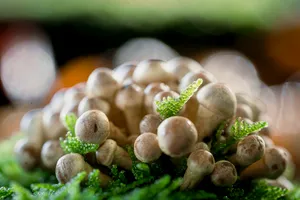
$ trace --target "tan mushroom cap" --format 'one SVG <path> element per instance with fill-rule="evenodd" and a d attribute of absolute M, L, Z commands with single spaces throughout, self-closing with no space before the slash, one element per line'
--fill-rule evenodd
<path fill-rule="evenodd" d="M 236 117 L 246 118 L 252 120 L 253 120 L 253 112 L 251 108 L 251 107 L 246 104 L 238 104 L 237 106 L 236 113 Z"/>
<path fill-rule="evenodd" d="M 99 148 L 96 152 L 96 158 L 98 163 L 104 165 L 104 166 L 108 166 L 112 165 L 114 157 L 115 152 L 117 148 L 117 144 L 114 140 L 108 139 L 99 147 Z"/>
<path fill-rule="evenodd" d="M 103 112 L 107 115 L 109 115 L 110 111 L 110 104 L 106 101 L 98 97 L 84 97 L 80 102 L 78 106 L 78 116 L 82 115 L 85 112 L 89 110 L 99 110 Z"/>
<path fill-rule="evenodd" d="M 209 72 L 203 69 L 195 73 L 196 72 L 190 72 L 188 73 L 181 79 L 179 87 L 179 91 L 183 91 L 185 89 L 192 83 L 200 78 L 204 81 L 203 82 L 200 87 L 201 88 L 206 85 L 210 83 L 212 83 L 217 82 L 216 78 Z"/>
<path fill-rule="evenodd" d="M 234 116 L 236 111 L 237 103 L 236 98 L 233 92 L 232 91 L 226 84 L 222 83 L 211 83 L 201 88 L 197 94 L 197 99 L 199 103 L 200 104 L 207 109 L 216 114 L 222 116 L 226 118 L 230 118 Z"/>
<path fill-rule="evenodd" d="M 143 134 L 136 138 L 136 139 L 134 143 L 134 151 L 135 155 L 137 158 L 139 160 L 146 163 L 151 162 L 156 160 L 161 156 L 162 152 L 158 144 L 157 137 L 154 133 L 143 133 Z"/>
<path fill-rule="evenodd" d="M 163 120 L 162 119 L 159 115 L 153 114 L 147 114 L 149 115 L 145 115 L 143 119 L 141 120 L 140 125 L 140 134 L 148 132 L 157 134 L 157 131 L 158 127 Z"/>
<path fill-rule="evenodd" d="M 211 179 L 212 183 L 216 186 L 224 187 L 225 186 L 230 186 L 234 184 L 236 182 L 237 178 L 237 173 L 236 169 L 234 165 L 228 161 L 224 160 L 223 160 L 215 163 L 215 166 L 213 171 L 211 175 Z"/>
<path fill-rule="evenodd" d="M 264 141 L 260 136 L 256 135 L 249 135 L 240 141 L 237 146 L 237 150 L 236 154 L 237 156 L 236 158 L 238 163 L 243 166 L 246 166 L 251 164 L 262 158 L 263 155 L 265 150 L 265 145 Z"/>
<path fill-rule="evenodd" d="M 59 182 L 64 184 L 71 180 L 74 176 L 75 177 L 78 173 L 86 171 L 88 175 L 92 170 L 91 166 L 85 162 L 83 156 L 79 154 L 75 153 L 70 153 L 72 154 L 67 154 L 61 157 L 58 161 L 56 167 L 56 178 L 57 178 Z"/>
<path fill-rule="evenodd" d="M 185 57 L 177 57 L 172 59 L 167 62 L 164 68 L 169 72 L 176 76 L 178 79 L 179 80 L 188 73 L 191 72 L 198 72 L 199 70 L 203 70 L 203 67 L 196 61 L 192 59 Z"/>
<path fill-rule="evenodd" d="M 145 60 L 139 63 L 138 63 L 133 73 L 132 77 L 134 82 L 138 84 L 145 85 L 147 85 L 153 82 L 162 82 L 167 83 L 165 82 L 173 81 L 175 78 L 171 73 L 167 72 L 164 68 L 165 62 L 161 60 Z"/>
<path fill-rule="evenodd" d="M 39 159 L 39 151 L 33 145 L 29 143 L 27 139 L 21 139 L 15 144 L 14 151 L 16 158 L 17 161 L 23 169 L 28 171 L 32 170 L 38 165 Z"/>
<path fill-rule="evenodd" d="M 54 139 L 58 139 L 65 136 L 67 132 L 67 130 L 63 124 L 60 119 L 60 113 L 56 112 L 54 112 L 50 109 L 46 109 L 43 114 L 43 122 L 45 137 L 46 140 Z"/>
<path fill-rule="evenodd" d="M 193 147 L 196 143 L 198 136 L 197 131 L 193 123 L 188 119 L 184 117 L 179 116 L 175 116 L 166 119 L 159 125 L 157 134 L 159 145 L 162 151 L 166 154 L 172 157 L 180 157 L 186 155 L 192 151 Z"/>
<path fill-rule="evenodd" d="M 46 142 L 45 142 L 42 148 L 41 154 L 41 158 L 43 165 L 49 169 L 54 170 L 56 170 L 55 169 L 58 159 L 64 155 L 64 153 L 60 145 L 60 142 L 57 140 L 50 140 Z"/>
<path fill-rule="evenodd" d="M 159 83 L 155 82 L 156 83 L 150 83 L 144 90 L 144 104 L 148 113 L 153 113 L 153 100 L 156 94 L 163 91 L 170 91 L 170 87 L 167 85 L 163 83 Z"/>
<path fill-rule="evenodd" d="M 200 149 L 207 150 L 205 151 L 210 151 L 210 149 L 208 145 L 206 143 L 202 142 L 199 142 L 195 144 L 193 148 L 192 152 L 195 151 L 199 150 Z"/>
<path fill-rule="evenodd" d="M 119 109 L 124 110 L 128 107 L 135 107 L 138 103 L 138 105 L 142 106 L 143 98 L 143 92 L 142 88 L 135 84 L 131 84 L 131 85 L 124 86 L 117 94 L 115 99 L 115 103 Z"/>
<path fill-rule="evenodd" d="M 125 63 L 121 65 L 120 65 L 113 70 L 113 74 L 115 78 L 120 84 L 124 82 L 126 79 L 131 78 L 135 69 L 136 65 L 135 63 Z"/>
<path fill-rule="evenodd" d="M 55 93 L 51 99 L 50 103 L 49 104 L 51 108 L 54 112 L 60 112 L 64 105 L 64 96 L 67 89 L 65 88 L 63 88 L 61 89 Z"/>
<path fill-rule="evenodd" d="M 64 94 L 64 104 L 69 104 L 78 103 L 82 100 L 81 99 L 85 97 L 85 92 L 84 88 L 82 88 L 83 86 L 74 86 L 72 87 L 68 89 L 67 88 Z M 83 85 L 83 83 L 81 84 Z"/>
<path fill-rule="evenodd" d="M 97 144 L 101 144 L 105 142 L 105 141 L 108 137 L 110 133 L 110 125 L 109 121 L 107 117 L 102 111 L 96 110 L 90 110 L 81 115 L 76 122 L 75 129 L 76 136 L 81 140 L 85 142 Z"/>
<path fill-rule="evenodd" d="M 120 86 L 119 82 L 115 79 L 111 71 L 112 70 L 104 70 L 101 68 L 96 68 L 90 75 L 87 81 L 86 86 L 86 91 L 88 96 L 91 97 L 100 97 L 106 100 L 111 100 L 114 96 L 116 92 L 120 87 Z"/>

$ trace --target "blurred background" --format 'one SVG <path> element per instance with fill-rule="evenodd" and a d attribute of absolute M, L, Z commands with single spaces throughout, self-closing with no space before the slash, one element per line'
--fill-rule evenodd
<path fill-rule="evenodd" d="M 300 136 L 300 124 L 298 120 L 300 116 L 300 2 L 295 0 L 254 0 L 250 1 L 228 0 L 179 0 L 173 1 L 111 0 L 106 2 L 90 0 L 82 1 L 64 1 L 44 0 L 43 3 L 33 0 L 12 0 L 0 2 L 0 78 L 1 85 L 0 92 L 0 138 L 4 140 L 19 129 L 19 122 L 23 114 L 33 108 L 45 106 L 55 92 L 61 88 L 70 87 L 80 82 L 86 81 L 89 74 L 97 67 L 115 67 L 124 62 L 149 58 L 156 58 L 167 60 L 179 55 L 193 58 L 214 74 L 219 80 L 229 83 L 236 92 L 242 91 L 260 99 L 266 105 L 269 122 L 272 126 L 272 137 L 277 144 L 284 146 L 293 154 L 295 162 L 300 165 L 299 147 L 298 143 Z"/>

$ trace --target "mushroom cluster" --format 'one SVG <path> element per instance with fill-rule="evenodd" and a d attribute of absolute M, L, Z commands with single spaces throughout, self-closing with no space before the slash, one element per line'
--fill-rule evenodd
<path fill-rule="evenodd" d="M 113 70 L 108 68 L 99 68 L 93 71 L 86 82 L 58 91 L 47 106 L 42 109 L 33 110 L 24 115 L 20 127 L 27 137 L 17 142 L 15 151 L 19 164 L 26 170 L 32 170 L 39 167 L 53 171 L 60 183 L 65 183 L 81 171 L 90 172 L 95 168 L 101 169 L 100 176 L 101 186 L 105 187 L 111 179 L 104 169 L 115 164 L 125 170 L 131 170 L 133 163 L 124 146 L 133 145 L 135 157 L 141 162 L 151 163 L 161 158 L 168 159 L 176 166 L 176 159 L 187 158 L 187 166 L 181 187 L 182 190 L 196 188 L 201 181 L 209 181 L 216 186 L 225 187 L 233 185 L 237 180 L 239 175 L 241 180 L 261 178 L 276 180 L 281 180 L 288 165 L 292 162 L 291 157 L 286 150 L 273 144 L 266 130 L 252 133 L 233 144 L 222 158 L 217 158 L 211 150 L 211 142 L 220 124 L 227 121 L 229 126 L 238 117 L 250 123 L 257 120 L 264 114 L 264 110 L 256 100 L 246 94 L 234 93 L 227 84 L 218 82 L 214 75 L 205 70 L 199 63 L 188 58 L 180 57 L 165 62 L 161 60 L 146 60 L 139 63 L 126 63 Z M 176 116 L 163 119 L 157 111 L 155 101 L 160 101 L 169 97 L 178 98 L 183 90 L 200 77 L 204 82 Z M 66 138 L 67 126 L 65 119 L 70 112 L 78 116 L 74 129 L 76 137 L 83 142 L 99 145 L 98 151 L 83 155 L 76 153 L 65 153 L 60 145 L 59 138 Z M 227 127 L 219 139 L 226 141 L 230 134 Z"/>

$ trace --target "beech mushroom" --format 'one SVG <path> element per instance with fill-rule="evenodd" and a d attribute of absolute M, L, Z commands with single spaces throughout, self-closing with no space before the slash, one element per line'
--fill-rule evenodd
<path fill-rule="evenodd" d="M 32 144 L 38 149 L 41 149 L 42 146 L 44 141 L 44 136 L 43 117 L 43 111 L 39 109 L 35 109 L 26 113 L 21 120 L 20 125 L 20 130 L 21 132 L 26 134 L 28 138 L 28 142 Z"/>
<path fill-rule="evenodd" d="M 89 110 L 99 110 L 106 114 L 108 116 L 110 113 L 110 105 L 107 101 L 100 99 L 102 98 L 96 97 L 84 97 L 80 102 L 78 106 L 78 116 L 82 115 L 85 112 Z"/>
<path fill-rule="evenodd" d="M 237 164 L 241 166 L 247 166 L 253 163 L 262 158 L 263 155 L 265 150 L 265 145 L 264 141 L 260 136 L 256 135 L 249 135 L 238 142 L 236 154 L 230 157 L 229 160 L 233 162 L 232 163 Z"/>
<path fill-rule="evenodd" d="M 29 143 L 27 139 L 21 139 L 15 144 L 14 151 L 16 158 L 17 161 L 23 169 L 29 171 L 34 169 L 39 163 L 39 159 L 40 151 L 31 143 Z"/>
<path fill-rule="evenodd" d="M 179 80 L 188 73 L 191 72 L 198 72 L 199 70 L 203 70 L 203 67 L 196 61 L 186 57 L 177 57 L 168 61 L 164 67 L 168 72 L 173 74 Z"/>
<path fill-rule="evenodd" d="M 228 161 L 224 160 L 222 160 L 217 162 L 216 161 L 214 169 L 210 177 L 211 177 L 211 180 L 214 185 L 220 187 L 226 187 L 233 185 L 237 180 L 237 173 L 236 169 L 234 165 Z"/>
<path fill-rule="evenodd" d="M 170 91 L 170 87 L 163 83 L 150 83 L 144 90 L 144 106 L 146 110 L 146 112 L 150 114 L 154 113 L 153 110 L 153 102 L 155 95 L 159 93 L 159 92 L 166 91 Z"/>
<path fill-rule="evenodd" d="M 237 107 L 236 113 L 236 117 L 246 118 L 250 120 L 253 120 L 253 113 L 251 107 L 246 104 L 238 104 Z"/>
<path fill-rule="evenodd" d="M 83 86 L 86 84 L 82 84 L 80 85 L 74 86 L 66 90 L 64 94 L 64 104 L 68 104 L 78 103 L 82 100 L 81 99 L 85 97 L 85 91 Z"/>
<path fill-rule="evenodd" d="M 50 109 L 46 109 L 43 114 L 43 123 L 45 135 L 45 139 L 47 140 L 56 139 L 60 139 L 58 138 L 63 137 L 66 135 L 67 131 L 60 119 L 60 113 L 53 111 Z"/>
<path fill-rule="evenodd" d="M 137 159 L 143 162 L 148 163 L 156 160 L 161 156 L 162 152 L 160 148 L 158 143 L 156 134 L 148 132 L 147 133 L 143 133 L 143 134 L 137 137 L 134 143 L 134 152 Z"/>
<path fill-rule="evenodd" d="M 182 184 L 180 189 L 182 190 L 191 189 L 195 188 L 203 179 L 206 176 L 210 174 L 213 170 L 215 166 L 215 161 L 213 155 L 209 152 L 205 150 L 201 149 L 200 149 L 191 153 L 187 161 L 187 168 L 184 175 Z"/>
<path fill-rule="evenodd" d="M 98 163 L 103 165 L 106 166 L 111 166 L 112 164 L 116 164 L 116 165 L 128 170 L 131 170 L 132 164 L 132 163 L 131 159 L 129 155 L 125 150 L 118 146 L 116 142 L 114 140 L 108 139 L 99 147 L 99 148 L 96 152 L 96 158 Z"/>
<path fill-rule="evenodd" d="M 128 137 L 128 144 L 132 145 L 133 146 L 135 142 L 135 140 L 140 136 L 138 135 L 132 135 Z"/>
<path fill-rule="evenodd" d="M 88 176 L 88 174 L 93 170 L 91 166 L 87 163 L 84 160 L 83 156 L 79 154 L 75 153 L 70 153 L 72 154 L 67 154 L 61 157 L 58 161 L 56 167 L 56 177 L 60 183 L 64 184 L 68 182 L 79 173 L 82 172 L 86 172 Z M 100 178 L 99 176 L 100 182 L 100 186 L 103 187 L 107 186 L 111 180 L 112 179 L 108 176 L 100 172 Z"/>
<path fill-rule="evenodd" d="M 274 142 L 273 141 L 270 137 L 264 135 L 260 135 L 262 139 L 263 139 L 265 144 L 265 148 L 267 148 L 275 146 Z"/>
<path fill-rule="evenodd" d="M 141 135 L 143 133 L 149 132 L 157 134 L 157 129 L 160 124 L 163 120 L 162 119 L 159 115 L 153 114 L 147 114 L 149 115 L 145 115 L 143 119 L 141 121 L 139 126 Z"/>
<path fill-rule="evenodd" d="M 192 151 L 193 147 L 196 143 L 197 139 L 197 131 L 193 123 L 188 119 L 184 117 L 178 116 L 174 116 L 164 120 L 159 126 L 158 129 L 157 134 L 159 146 L 164 153 L 172 157 L 180 157 L 188 154 Z"/>
<path fill-rule="evenodd" d="M 186 89 L 189 85 L 200 78 L 204 81 L 203 82 L 199 88 L 198 90 L 199 90 L 204 86 L 210 83 L 216 82 L 217 81 L 214 76 L 210 73 L 202 69 L 196 73 L 194 72 L 190 72 L 188 73 L 181 79 L 179 87 L 179 91 L 181 92 Z M 184 116 L 188 118 L 194 123 L 196 122 L 197 112 L 199 106 L 195 93 L 195 95 L 192 96 L 186 104 L 186 111 Z"/>
<path fill-rule="evenodd" d="M 121 146 L 127 144 L 127 139 L 123 133 L 109 121 L 107 117 L 102 111 L 96 110 L 90 110 L 81 115 L 76 122 L 75 127 L 75 132 L 77 137 L 84 142 L 98 144 L 100 145 L 104 143 L 107 138 L 113 139 L 113 140 L 117 141 L 117 143 L 121 145 Z"/>
<path fill-rule="evenodd" d="M 120 87 L 120 86 L 119 82 L 115 79 L 111 71 L 107 69 L 105 70 L 101 68 L 96 68 L 90 75 L 87 81 L 86 86 L 86 91 L 88 96 L 91 97 L 101 97 L 101 98 L 110 102 L 113 102 L 114 97 L 117 91 Z"/>
<path fill-rule="evenodd" d="M 193 148 L 192 152 L 197 150 L 202 149 L 208 151 L 210 151 L 210 149 L 208 145 L 206 143 L 202 142 L 199 142 L 195 144 Z"/>
<path fill-rule="evenodd" d="M 50 104 L 51 110 L 53 110 L 55 112 L 60 112 L 62 109 L 64 105 L 64 96 L 67 89 L 66 88 L 62 88 L 64 89 L 61 89 L 55 93 L 51 99 Z"/>
<path fill-rule="evenodd" d="M 80 102 L 73 102 L 75 103 L 65 104 L 61 112 L 60 111 L 59 119 L 60 117 L 60 121 L 67 129 L 67 126 L 65 122 L 66 116 L 72 113 L 76 115 L 77 117 L 78 113 L 78 103 Z"/>
<path fill-rule="evenodd" d="M 211 83 L 201 88 L 197 94 L 197 98 L 199 105 L 197 116 L 196 125 L 198 133 L 198 140 L 201 141 L 206 137 L 210 137 L 215 129 L 217 128 L 220 123 L 226 120 L 233 118 L 236 112 L 236 108 L 237 102 L 234 94 L 231 90 L 226 84 L 220 83 Z"/>
<path fill-rule="evenodd" d="M 139 124 L 143 116 L 143 92 L 141 88 L 137 85 L 133 84 L 122 88 L 117 94 L 115 101 L 116 106 L 121 110 L 124 112 L 128 130 L 129 130 L 130 135 L 139 135 Z"/>
<path fill-rule="evenodd" d="M 160 82 L 167 83 L 175 80 L 175 77 L 164 69 L 165 62 L 160 60 L 145 60 L 139 63 L 138 63 L 133 73 L 133 81 L 140 85 L 144 85 L 145 86 L 151 83 L 156 82 Z"/>
<path fill-rule="evenodd" d="M 58 159 L 64 155 L 64 153 L 60 145 L 60 142 L 57 140 L 50 140 L 43 144 L 41 155 L 41 159 L 44 166 L 51 170 L 55 170 L 55 169 Z"/>
<path fill-rule="evenodd" d="M 271 147 L 266 149 L 263 157 L 259 160 L 249 166 L 241 172 L 240 177 L 242 180 L 252 178 L 262 178 L 275 179 L 282 175 L 286 168 L 288 160 L 288 156 L 279 148 L 275 147 Z"/>
<path fill-rule="evenodd" d="M 116 80 L 121 84 L 127 79 L 132 77 L 134 71 L 136 67 L 137 66 L 133 63 L 125 63 L 121 65 L 120 65 L 113 70 L 113 74 Z"/>

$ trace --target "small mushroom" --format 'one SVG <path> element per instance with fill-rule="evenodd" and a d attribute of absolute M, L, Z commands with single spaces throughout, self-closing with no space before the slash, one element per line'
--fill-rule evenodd
<path fill-rule="evenodd" d="M 156 82 L 160 82 L 167 83 L 175 80 L 175 77 L 164 69 L 165 62 L 161 60 L 145 60 L 139 63 L 138 63 L 133 73 L 133 81 L 140 85 L 144 85 L 145 86 L 151 83 Z"/>
<path fill-rule="evenodd" d="M 135 142 L 135 140 L 140 136 L 138 135 L 132 135 L 128 137 L 128 144 L 133 146 Z"/>
<path fill-rule="evenodd" d="M 263 158 L 262 158 L 249 166 L 241 172 L 240 176 L 241 180 L 252 178 L 262 178 L 275 179 L 282 175 L 286 168 L 288 160 L 288 155 L 283 152 L 280 148 L 274 147 L 266 148 Z"/>
<path fill-rule="evenodd" d="M 227 85 L 222 83 L 211 83 L 201 88 L 197 94 L 197 98 L 199 105 L 196 122 L 196 126 L 198 133 L 198 140 L 202 142 L 203 138 L 210 137 L 215 129 L 217 128 L 219 124 L 225 120 L 233 118 L 236 112 L 236 104 L 237 106 L 235 95 Z"/>
<path fill-rule="evenodd" d="M 137 85 L 133 84 L 122 88 L 117 94 L 116 96 L 115 103 L 118 108 L 124 112 L 128 130 L 130 135 L 139 135 L 139 124 L 143 116 L 143 92 L 141 88 Z"/>
<path fill-rule="evenodd" d="M 263 139 L 265 144 L 265 148 L 267 148 L 275 146 L 275 145 L 271 138 L 267 136 L 263 135 L 260 135 L 262 139 Z"/>
<path fill-rule="evenodd" d="M 81 100 L 81 99 L 85 97 L 85 91 L 83 86 L 84 86 L 83 82 L 81 85 L 77 85 L 76 87 L 76 85 L 66 90 L 64 94 L 64 104 L 66 105 L 71 103 L 71 104 L 75 103 L 79 103 Z"/>
<path fill-rule="evenodd" d="M 230 157 L 229 159 L 233 164 L 237 164 L 241 166 L 246 166 L 250 165 L 260 159 L 261 159 L 264 153 L 265 149 L 265 145 L 264 141 L 260 136 L 256 135 L 249 135 L 238 142 L 236 154 Z"/>
<path fill-rule="evenodd" d="M 196 61 L 186 57 L 177 57 L 168 61 L 164 67 L 168 72 L 173 74 L 179 80 L 187 74 L 187 73 L 192 72 L 196 73 L 197 72 L 200 70 L 203 70 L 203 67 Z"/>
<path fill-rule="evenodd" d="M 58 159 L 64 155 L 64 153 L 60 145 L 60 142 L 57 140 L 50 140 L 43 144 L 41 155 L 41 159 L 44 166 L 51 170 L 55 170 L 55 169 Z"/>
<path fill-rule="evenodd" d="M 182 184 L 180 188 L 181 190 L 192 189 L 194 188 L 202 181 L 204 177 L 210 174 L 214 169 L 215 165 L 215 161 L 213 155 L 208 151 L 201 149 L 200 149 L 191 153 L 187 161 L 187 167 L 186 171 L 184 175 Z"/>
<path fill-rule="evenodd" d="M 107 101 L 100 99 L 102 98 L 96 97 L 84 97 L 80 102 L 78 106 L 78 116 L 80 116 L 85 112 L 89 110 L 99 110 L 103 112 L 108 116 L 110 113 L 110 105 Z"/>
<path fill-rule="evenodd" d="M 253 120 L 253 113 L 251 107 L 246 104 L 238 104 L 237 106 L 236 113 L 236 117 L 246 118 L 252 120 Z"/>
<path fill-rule="evenodd" d="M 211 180 L 214 185 L 220 187 L 227 187 L 233 185 L 237 180 L 237 172 L 235 167 L 231 162 L 224 160 L 222 160 L 217 162 L 216 161 L 214 169 L 211 175 Z"/>
<path fill-rule="evenodd" d="M 59 115 L 60 121 L 64 126 L 65 127 L 67 128 L 67 126 L 65 122 L 66 117 L 67 115 L 72 113 L 76 115 L 77 117 L 78 111 L 78 103 L 80 102 L 72 102 L 74 103 L 66 104 L 65 104 L 61 112 L 60 113 L 60 117 Z"/>
<path fill-rule="evenodd" d="M 64 184 L 68 182 L 79 173 L 82 172 L 86 172 L 88 176 L 88 174 L 93 170 L 91 166 L 89 164 L 85 162 L 83 156 L 79 154 L 75 153 L 70 153 L 72 154 L 67 154 L 61 157 L 58 161 L 56 167 L 56 177 L 60 183 Z M 107 186 L 111 180 L 112 179 L 108 176 L 100 172 L 100 186 L 103 187 Z"/>
<path fill-rule="evenodd" d="M 62 88 L 64 89 L 61 89 L 54 94 L 50 102 L 51 111 L 52 109 L 55 112 L 60 112 L 62 109 L 64 105 L 64 96 L 67 89 L 66 88 Z"/>
<path fill-rule="evenodd" d="M 34 144 L 28 142 L 28 139 L 20 139 L 15 145 L 14 150 L 15 156 L 16 154 L 16 159 L 19 164 L 24 170 L 29 171 L 33 170 L 34 168 L 38 166 L 39 162 L 39 158 L 40 152 L 34 145 Z"/>
<path fill-rule="evenodd" d="M 158 144 L 157 138 L 156 134 L 148 132 L 147 133 L 143 133 L 143 134 L 137 137 L 134 143 L 134 152 L 137 159 L 143 162 L 148 163 L 156 160 L 161 156 L 162 152 Z"/>
<path fill-rule="evenodd" d="M 91 110 L 84 113 L 80 116 L 76 122 L 75 127 L 75 132 L 77 137 L 81 140 L 85 142 L 91 143 L 98 144 L 100 145 L 104 143 L 107 138 L 115 140 L 118 144 L 123 145 L 127 144 L 127 139 L 125 135 L 115 126 L 110 122 L 109 121 L 107 117 L 102 111 L 96 110 Z"/>
<path fill-rule="evenodd" d="M 144 106 L 146 110 L 147 113 L 152 114 L 153 112 L 153 102 L 155 95 L 159 93 L 159 92 L 166 91 L 170 91 L 170 87 L 163 83 L 150 83 L 144 90 L 144 97 L 145 95 L 144 102 Z"/>
<path fill-rule="evenodd" d="M 197 131 L 193 123 L 188 119 L 184 117 L 178 116 L 174 116 L 164 120 L 159 126 L 158 129 L 157 134 L 159 146 L 164 153 L 172 157 L 181 157 L 188 154 L 192 151 L 193 147 L 196 143 L 197 139 Z"/>
<path fill-rule="evenodd" d="M 90 75 L 87 81 L 86 86 L 86 91 L 88 96 L 91 97 L 100 97 L 105 100 L 109 102 L 113 102 L 114 97 L 117 91 L 120 87 L 120 86 L 119 82 L 115 79 L 111 70 L 107 69 L 105 70 L 101 68 L 96 68 Z"/>
<path fill-rule="evenodd" d="M 113 74 L 116 80 L 121 84 L 127 79 L 132 77 L 134 71 L 136 67 L 137 66 L 133 63 L 125 63 L 121 65 L 120 65 L 113 70 Z"/>
<path fill-rule="evenodd" d="M 96 152 L 96 158 L 98 163 L 103 165 L 106 166 L 110 166 L 113 164 L 115 164 L 125 169 L 130 170 L 131 170 L 132 164 L 132 163 L 131 159 L 129 155 L 125 150 L 118 146 L 116 142 L 114 140 L 108 139 L 107 139 L 99 148 Z"/>
<path fill-rule="evenodd" d="M 197 150 L 202 149 L 208 151 L 210 151 L 210 149 L 208 145 L 206 143 L 202 142 L 199 142 L 195 144 L 192 151 L 193 152 Z"/>
<path fill-rule="evenodd" d="M 202 88 L 204 86 L 210 83 L 216 82 L 217 81 L 213 75 L 203 69 L 203 70 L 198 71 L 197 73 L 193 72 L 190 72 L 188 73 L 181 79 L 179 87 L 179 91 L 181 92 L 186 89 L 189 85 L 200 78 L 204 81 L 203 82 L 199 88 L 198 90 Z M 199 106 L 195 93 L 195 95 L 192 96 L 186 104 L 186 111 L 184 116 L 188 118 L 194 123 L 196 122 L 197 112 Z"/>
<path fill-rule="evenodd" d="M 156 111 L 157 109 L 156 101 L 161 101 L 166 98 L 168 97 L 177 98 L 179 97 L 179 94 L 173 91 L 163 91 L 158 93 L 157 93 L 154 98 L 153 101 L 153 113 L 158 115 L 160 114 Z M 180 111 L 178 115 L 184 115 L 186 107 L 185 104 L 182 109 Z"/>
<path fill-rule="evenodd" d="M 65 136 L 67 132 L 67 130 L 63 124 L 60 119 L 60 113 L 53 111 L 50 109 L 45 109 L 44 113 L 43 114 L 43 123 L 45 135 L 45 139 L 48 140 L 54 139 L 52 140 L 58 139 Z"/>
<path fill-rule="evenodd" d="M 44 136 L 43 117 L 43 111 L 40 109 L 35 109 L 26 113 L 21 120 L 20 125 L 20 130 L 21 132 L 26 134 L 28 139 L 28 142 L 32 144 L 35 148 L 40 149 L 41 149 L 42 146 L 44 141 Z"/>
<path fill-rule="evenodd" d="M 153 114 L 147 114 L 149 115 L 145 115 L 143 119 L 141 121 L 139 126 L 140 128 L 140 133 L 142 134 L 148 132 L 157 134 L 157 129 L 160 124 L 163 120 L 162 119 L 159 115 Z"/>

